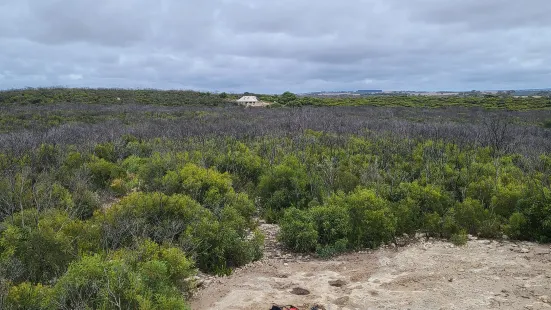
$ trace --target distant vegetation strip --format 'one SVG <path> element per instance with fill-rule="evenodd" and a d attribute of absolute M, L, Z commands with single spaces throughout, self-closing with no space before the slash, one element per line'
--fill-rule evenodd
<path fill-rule="evenodd" d="M 308 96 L 298 96 L 290 92 L 286 92 L 280 95 L 270 95 L 246 93 L 242 94 L 212 93 L 187 90 L 124 89 L 60 88 L 26 88 L 0 91 L 0 106 L 10 104 L 47 104 L 68 103 L 91 104 L 149 104 L 169 106 L 194 105 L 209 105 L 214 106 L 234 103 L 241 95 L 257 95 L 261 101 L 265 101 L 273 103 L 272 107 L 287 106 L 359 106 L 366 105 L 370 106 L 409 107 L 443 107 L 454 106 L 481 107 L 489 109 L 521 110 L 544 109 L 551 109 L 551 96 L 516 97 L 506 93 L 497 95 L 485 95 L 476 93 L 454 96 L 437 96 L 433 97 L 408 95 L 374 95 L 354 97 L 339 97 L 323 98 Z"/>

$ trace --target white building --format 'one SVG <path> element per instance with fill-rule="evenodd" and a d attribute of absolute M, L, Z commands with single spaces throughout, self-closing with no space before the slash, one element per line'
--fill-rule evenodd
<path fill-rule="evenodd" d="M 259 102 L 256 96 L 244 96 L 238 100 L 236 101 L 240 104 L 247 106 L 256 106 Z"/>

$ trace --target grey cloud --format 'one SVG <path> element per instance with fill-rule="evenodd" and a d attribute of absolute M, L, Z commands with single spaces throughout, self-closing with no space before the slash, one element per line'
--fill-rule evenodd
<path fill-rule="evenodd" d="M 413 7 L 416 8 L 412 17 L 438 24 L 448 24 L 452 23 L 461 24 L 478 31 L 491 30 L 501 30 L 520 27 L 532 27 L 551 26 L 551 21 L 548 17 L 550 12 L 549 2 L 545 0 L 512 1 L 494 0 L 462 0 L 460 5 L 453 1 L 423 0 L 413 0 Z"/>
<path fill-rule="evenodd" d="M 60 85 L 72 86 L 186 88 L 205 90 L 273 92 L 368 88 L 397 89 L 474 89 L 545 87 L 551 71 L 551 27 L 546 0 L 464 0 L 352 0 L 341 2 L 326 0 L 213 0 L 209 1 L 145 0 L 2 0 L 0 8 L 0 88 Z"/>

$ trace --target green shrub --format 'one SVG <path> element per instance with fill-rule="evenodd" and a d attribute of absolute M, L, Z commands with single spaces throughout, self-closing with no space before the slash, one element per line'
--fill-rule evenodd
<path fill-rule="evenodd" d="M 237 141 L 232 141 L 231 148 L 226 154 L 217 159 L 216 165 L 221 172 L 229 172 L 237 184 L 237 188 L 243 188 L 248 183 L 256 184 L 262 172 L 262 159 L 248 148 L 244 143 Z"/>
<path fill-rule="evenodd" d="M 61 156 L 60 155 L 58 147 L 50 144 L 42 144 L 38 149 L 35 154 L 36 158 L 35 157 L 37 167 L 38 167 L 42 170 L 57 166 Z"/>
<path fill-rule="evenodd" d="M 113 179 L 118 178 L 124 176 L 124 170 L 116 164 L 113 163 L 101 158 L 93 158 L 91 162 L 88 163 L 88 167 L 90 170 L 91 175 L 93 184 L 98 188 L 105 188 L 110 184 Z"/>
<path fill-rule="evenodd" d="M 102 228 L 104 241 L 107 247 L 114 249 L 132 245 L 138 239 L 149 238 L 156 242 L 178 244 L 196 260 L 198 267 L 205 271 L 219 273 L 228 273 L 233 268 L 243 265 L 259 258 L 260 249 L 263 245 L 258 236 L 252 239 L 248 240 L 248 230 L 250 226 L 250 219 L 242 216 L 239 211 L 231 207 L 223 209 L 218 219 L 208 210 L 188 196 L 184 195 L 176 195 L 170 196 L 160 193 L 144 193 L 138 192 L 128 195 L 103 213 L 96 216 L 95 220 Z"/>
<path fill-rule="evenodd" d="M 427 236 L 434 237 L 441 237 L 443 232 L 442 224 L 443 224 L 442 218 L 439 214 L 434 212 L 435 213 L 432 213 L 424 214 L 423 225 L 423 229 Z"/>
<path fill-rule="evenodd" d="M 407 197 L 416 202 L 419 208 L 422 213 L 431 213 L 435 212 L 442 216 L 447 210 L 453 206 L 453 200 L 450 194 L 443 190 L 441 187 L 431 184 L 424 186 L 415 181 L 411 183 L 400 183 L 398 190 L 400 196 Z"/>
<path fill-rule="evenodd" d="M 143 165 L 147 163 L 147 159 L 135 156 L 136 155 L 131 155 L 123 160 L 121 164 L 122 168 L 126 170 L 128 174 L 129 173 L 135 174 L 139 173 L 140 169 Z"/>
<path fill-rule="evenodd" d="M 462 246 L 467 244 L 468 240 L 468 236 L 466 231 L 464 230 L 459 231 L 459 232 L 452 235 L 451 234 L 450 240 L 454 245 L 458 246 Z"/>
<path fill-rule="evenodd" d="M 161 193 L 145 193 L 137 192 L 126 196 L 103 213 L 98 214 L 94 219 L 101 225 L 103 232 L 103 238 L 108 247 L 115 249 L 124 246 L 132 245 L 134 237 L 145 238 L 150 238 L 154 241 L 161 243 L 172 240 L 177 240 L 193 222 L 205 220 L 213 220 L 212 215 L 208 210 L 203 208 L 195 201 L 188 196 L 182 195 L 167 196 Z"/>
<path fill-rule="evenodd" d="M 32 202 L 29 202 L 33 207 L 42 210 L 56 208 L 64 210 L 70 210 L 74 208 L 74 203 L 73 198 L 69 190 L 57 182 L 54 181 L 52 175 L 45 175 L 41 174 L 33 185 L 32 194 Z"/>
<path fill-rule="evenodd" d="M 492 197 L 491 204 L 492 211 L 498 215 L 507 218 L 512 215 L 512 214 L 516 209 L 518 201 L 522 198 L 523 187 L 519 185 L 511 184 L 505 186 L 498 186 L 494 196 Z"/>
<path fill-rule="evenodd" d="M 495 182 L 493 177 L 490 176 L 479 179 L 478 181 L 470 183 L 467 187 L 466 192 L 467 197 L 477 200 L 482 201 L 483 205 L 487 207 L 491 204 L 492 198 L 494 196 L 496 188 Z"/>
<path fill-rule="evenodd" d="M 221 173 L 213 169 L 207 169 L 199 167 L 193 164 L 188 164 L 178 171 L 168 171 L 162 180 L 163 187 L 167 193 L 182 193 L 188 195 L 210 210 L 219 217 L 224 207 L 231 205 L 242 211 L 244 216 L 249 217 L 254 211 L 254 207 L 245 194 L 236 194 L 232 186 L 232 181 L 231 176 L 227 173 Z"/>
<path fill-rule="evenodd" d="M 316 249 L 316 253 L 320 258 L 327 259 L 346 252 L 349 248 L 347 239 L 341 239 L 336 241 L 335 240 L 334 244 L 322 246 L 323 245 L 318 245 Z"/>
<path fill-rule="evenodd" d="M 117 157 L 113 143 L 105 143 L 101 144 L 97 144 L 94 149 L 94 155 L 99 158 L 111 162 L 116 162 L 117 158 Z"/>
<path fill-rule="evenodd" d="M 505 232 L 510 238 L 517 239 L 527 239 L 530 237 L 527 232 L 530 230 L 527 227 L 528 221 L 527 219 L 522 213 L 516 212 L 510 216 L 508 223 L 505 228 Z"/>
<path fill-rule="evenodd" d="M 138 178 L 143 182 L 143 186 L 145 190 L 152 191 L 158 191 L 163 190 L 163 178 L 168 170 L 175 168 L 171 158 L 169 155 L 163 156 L 159 153 L 154 153 L 151 157 L 146 159 L 144 162 L 140 162 L 139 165 Z"/>
<path fill-rule="evenodd" d="M 302 208 L 306 207 L 311 199 L 307 190 L 308 182 L 308 178 L 304 169 L 299 163 L 296 157 L 288 156 L 284 163 L 273 168 L 272 170 L 261 176 L 258 187 L 258 191 L 259 195 L 262 200 L 265 214 L 274 214 L 277 218 L 266 218 L 271 222 L 275 222 L 282 215 L 282 211 L 293 206 L 298 208 Z"/>
<path fill-rule="evenodd" d="M 448 211 L 448 212 L 442 219 L 441 226 L 442 232 L 441 236 L 445 238 L 449 238 L 453 235 L 458 233 L 459 231 L 463 230 L 456 220 L 456 212 L 454 208 L 453 208 Z"/>
<path fill-rule="evenodd" d="M 551 242 L 551 189 L 545 187 L 541 184 L 535 183 L 530 183 L 524 190 L 522 196 L 517 205 L 518 211 L 524 215 L 528 223 L 525 227 L 527 228 L 524 233 L 528 236 L 530 240 L 534 240 L 542 242 Z"/>
<path fill-rule="evenodd" d="M 415 233 L 422 225 L 422 216 L 419 205 L 418 206 L 417 202 L 410 198 L 406 198 L 397 202 L 392 205 L 392 211 L 394 215 L 397 220 L 396 233 L 398 235 L 402 235 L 405 233 L 409 235 Z"/>
<path fill-rule="evenodd" d="M 331 245 L 340 240 L 347 238 L 350 231 L 350 218 L 347 209 L 337 206 L 319 206 L 308 210 L 308 212 L 313 220 L 318 236 L 318 243 L 321 245 Z"/>
<path fill-rule="evenodd" d="M 375 248 L 394 239 L 396 229 L 397 221 L 389 206 L 389 202 L 378 196 L 371 190 L 359 188 L 348 195 L 339 194 L 332 197 L 329 202 L 330 205 L 347 210 L 350 221 L 350 229 L 348 235 L 348 239 L 349 243 L 352 248 L 362 248 L 366 247 Z"/>
<path fill-rule="evenodd" d="M 466 200 L 461 203 L 457 203 L 454 209 L 454 217 L 457 224 L 471 234 L 476 235 L 480 228 L 482 223 L 488 218 L 486 211 L 480 201 L 471 198 L 467 198 Z"/>
<path fill-rule="evenodd" d="M 487 238 L 491 238 L 498 239 L 502 237 L 503 233 L 503 218 L 492 214 L 489 214 L 485 220 L 481 222 L 478 234 L 480 237 Z"/>
<path fill-rule="evenodd" d="M 188 309 L 181 293 L 184 290 L 188 289 L 190 284 L 185 280 L 194 274 L 192 263 L 187 259 L 182 251 L 176 248 L 158 246 L 154 243 L 146 241 L 138 246 L 136 250 L 121 250 L 106 258 L 97 255 L 93 256 L 85 256 L 79 261 L 72 263 L 68 270 L 54 286 L 51 301 L 51 306 L 56 308 L 71 309 L 81 308 L 100 309 L 109 309 L 114 307 L 122 309 Z"/>
<path fill-rule="evenodd" d="M 72 217 L 83 219 L 87 219 L 91 217 L 95 211 L 99 209 L 100 205 L 100 200 L 98 194 L 88 189 L 79 188 L 73 192 L 74 205 L 73 209 L 69 211 Z"/>
<path fill-rule="evenodd" d="M 50 287 L 40 284 L 34 285 L 28 282 L 24 282 L 17 285 L 14 285 L 9 288 L 5 301 L 5 310 L 41 310 L 46 309 L 49 298 L 52 293 L 52 289 Z"/>
<path fill-rule="evenodd" d="M 289 249 L 297 252 L 311 252 L 315 251 L 317 247 L 318 233 L 315 228 L 315 224 L 309 212 L 300 210 L 295 208 L 290 208 L 284 212 L 284 216 L 280 222 L 280 234 L 278 237 L 281 242 Z"/>
<path fill-rule="evenodd" d="M 99 236 L 91 226 L 87 228 L 83 222 L 72 220 L 66 212 L 53 209 L 38 213 L 34 210 L 29 210 L 15 215 L 10 221 L 6 221 L 2 224 L 5 228 L 0 235 L 1 259 L 1 265 L 6 271 L 6 276 L 15 283 L 27 281 L 34 283 L 47 283 L 63 274 L 69 263 L 77 258 L 79 253 L 89 250 L 96 250 L 99 245 Z"/>

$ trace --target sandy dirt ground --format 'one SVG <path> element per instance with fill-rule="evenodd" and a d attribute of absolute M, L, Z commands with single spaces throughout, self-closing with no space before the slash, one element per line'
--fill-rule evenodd
<path fill-rule="evenodd" d="M 268 227 L 268 237 L 265 258 L 236 271 L 229 277 L 204 279 L 203 287 L 193 299 L 191 305 L 193 310 L 205 309 L 236 310 L 258 310 L 269 309 L 272 304 L 292 304 L 303 310 L 317 304 L 324 306 L 326 310 L 349 309 L 551 309 L 551 246 L 522 242 L 470 240 L 466 246 L 456 247 L 449 243 L 435 240 L 417 240 L 403 247 L 382 249 L 345 255 L 326 261 L 283 253 L 273 238 L 277 227 Z"/>

